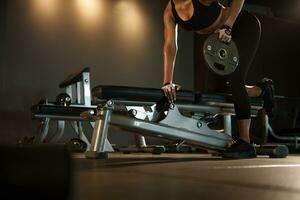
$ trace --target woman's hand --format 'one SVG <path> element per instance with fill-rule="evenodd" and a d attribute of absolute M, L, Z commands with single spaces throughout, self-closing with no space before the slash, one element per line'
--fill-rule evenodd
<path fill-rule="evenodd" d="M 174 103 L 176 100 L 176 94 L 177 92 L 180 88 L 180 86 L 176 84 L 170 83 L 165 84 L 161 89 L 165 92 L 164 93 L 165 97 L 168 99 L 169 103 Z"/>
<path fill-rule="evenodd" d="M 218 32 L 219 32 L 219 38 L 222 42 L 226 43 L 230 43 L 231 39 L 232 39 L 232 35 L 231 34 L 232 28 L 228 26 L 224 25 Z"/>

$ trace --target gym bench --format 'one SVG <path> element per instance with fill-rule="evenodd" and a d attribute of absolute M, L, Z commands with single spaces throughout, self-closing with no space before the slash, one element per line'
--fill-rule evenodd
<path fill-rule="evenodd" d="M 70 122 L 70 124 L 77 136 L 87 144 L 87 149 L 91 148 L 90 147 L 90 142 L 83 130 L 83 123 L 84 119 L 80 115 L 87 110 L 93 110 L 96 112 L 97 105 L 92 105 L 91 97 L 90 80 L 90 68 L 84 68 L 84 69 L 67 77 L 64 81 L 59 84 L 59 88 L 64 89 L 65 93 L 59 94 L 65 94 L 70 98 L 71 102 L 68 104 L 62 105 L 55 102 L 49 102 L 48 99 L 42 100 L 37 104 L 31 107 L 32 119 L 40 119 L 40 125 L 39 136 L 36 142 L 39 143 L 50 142 L 55 143 L 59 142 L 65 133 L 66 122 Z M 52 138 L 49 133 L 50 131 L 50 121 L 56 123 L 56 128 L 52 134 Z M 113 148 L 107 140 L 107 151 L 113 151 Z M 92 128 L 94 128 L 94 121 L 89 120 L 89 123 Z"/>
<path fill-rule="evenodd" d="M 84 115 L 86 119 L 91 119 L 95 120 L 95 126 L 92 138 L 90 151 L 86 152 L 86 157 L 91 158 L 107 158 L 106 145 L 107 134 L 110 126 L 115 126 L 145 135 L 183 141 L 187 143 L 199 146 L 205 149 L 220 151 L 225 150 L 231 142 L 231 116 L 234 115 L 234 107 L 230 95 L 222 94 L 196 94 L 190 91 L 178 91 L 176 104 L 167 104 L 162 90 L 158 89 L 130 87 L 114 86 L 97 86 L 92 91 L 92 95 L 98 104 L 97 113 L 92 110 L 86 111 Z M 218 115 L 222 115 L 224 120 L 224 129 L 222 132 L 209 128 L 210 119 Z M 252 99 L 251 105 L 251 113 L 254 118 L 260 109 L 262 109 L 262 103 L 260 99 Z"/>
<path fill-rule="evenodd" d="M 51 102 L 44 100 L 31 108 L 33 118 L 41 120 L 41 126 L 39 142 L 44 142 L 48 134 L 50 121 L 57 122 L 57 131 L 49 142 L 57 142 L 62 138 L 65 128 L 65 123 L 69 121 L 79 138 L 86 142 L 88 147 L 86 154 L 86 158 L 108 158 L 108 152 L 113 152 L 114 150 L 107 137 L 110 126 L 116 126 L 138 134 L 137 139 L 137 146 L 143 149 L 148 149 L 144 135 L 147 135 L 179 141 L 186 144 L 192 144 L 204 149 L 216 151 L 222 151 L 226 149 L 232 140 L 232 116 L 235 115 L 234 106 L 232 102 L 231 95 L 225 94 L 205 94 L 195 93 L 191 91 L 182 90 L 177 93 L 177 100 L 175 104 L 168 104 L 161 89 L 157 89 L 119 86 L 97 86 L 90 92 L 90 73 L 88 68 L 85 69 L 67 78 L 60 86 L 65 89 L 66 93 L 71 99 L 71 103 L 58 104 L 57 102 Z M 266 151 L 258 151 L 260 154 L 278 157 L 285 157 L 288 153 L 285 148 L 268 147 Z M 251 98 L 251 116 L 256 117 L 262 108 L 262 101 L 258 98 Z M 223 130 L 217 130 L 210 128 L 210 124 L 218 115 L 223 117 Z M 88 121 L 93 129 L 91 142 L 86 136 L 83 130 L 83 121 Z M 263 122 L 265 127 L 269 126 L 268 119 L 266 115 Z"/>

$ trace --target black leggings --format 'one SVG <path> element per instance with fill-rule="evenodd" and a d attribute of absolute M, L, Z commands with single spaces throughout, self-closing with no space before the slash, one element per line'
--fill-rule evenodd
<path fill-rule="evenodd" d="M 260 40 L 261 30 L 260 23 L 257 17 L 243 10 L 238 17 L 234 25 L 232 34 L 234 42 L 235 42 L 238 48 L 240 57 L 239 61 L 239 65 L 236 71 L 229 75 L 224 77 L 227 81 L 227 87 L 229 91 L 232 95 L 236 114 L 237 119 L 241 120 L 244 119 L 250 119 L 251 115 L 250 100 L 247 92 L 245 86 L 245 82 L 247 75 L 249 69 L 255 56 Z"/>

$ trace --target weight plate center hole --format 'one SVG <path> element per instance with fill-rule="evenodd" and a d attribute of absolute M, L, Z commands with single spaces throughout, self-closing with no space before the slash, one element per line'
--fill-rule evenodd
<path fill-rule="evenodd" d="M 219 50 L 218 53 L 219 58 L 223 60 L 227 58 L 228 54 L 226 50 L 227 49 L 223 49 L 223 48 Z"/>

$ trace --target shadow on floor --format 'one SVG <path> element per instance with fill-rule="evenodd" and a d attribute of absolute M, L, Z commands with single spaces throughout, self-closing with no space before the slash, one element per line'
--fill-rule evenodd
<path fill-rule="evenodd" d="M 219 157 L 203 158 L 180 158 L 162 157 L 164 158 L 159 157 L 137 158 L 123 157 L 125 158 L 110 158 L 107 160 L 101 160 L 79 159 L 75 159 L 73 162 L 75 163 L 76 169 L 88 169 L 95 168 L 99 169 L 104 168 L 118 168 L 135 166 L 144 165 L 148 165 L 170 163 L 191 162 L 198 161 L 222 161 L 223 159 Z"/>

